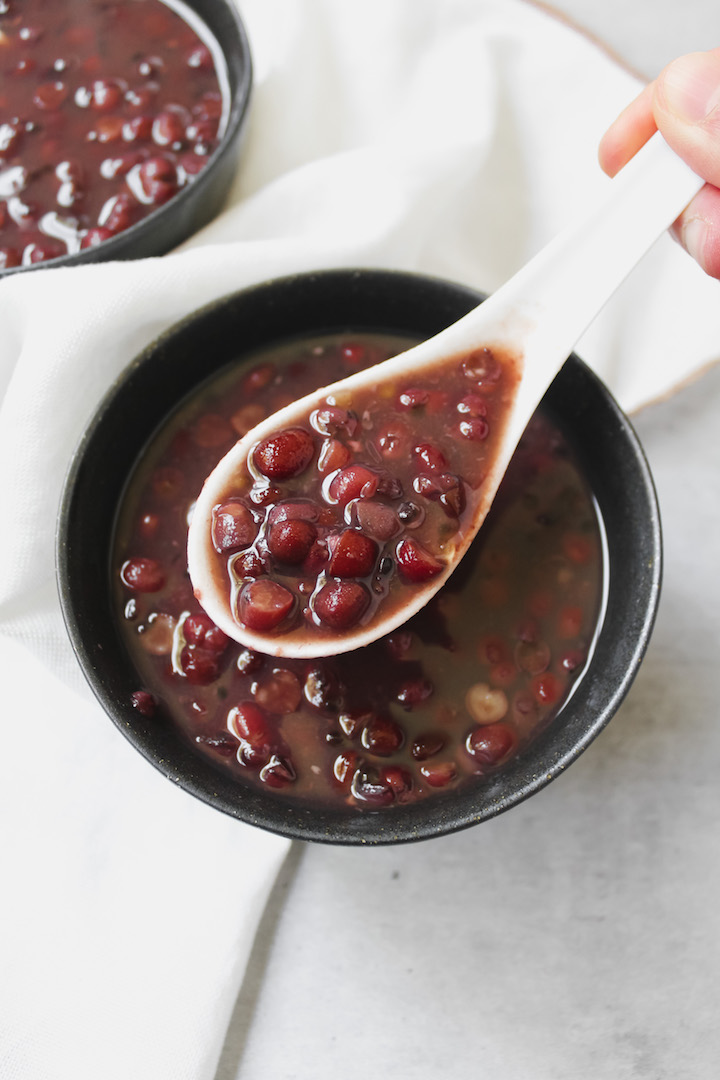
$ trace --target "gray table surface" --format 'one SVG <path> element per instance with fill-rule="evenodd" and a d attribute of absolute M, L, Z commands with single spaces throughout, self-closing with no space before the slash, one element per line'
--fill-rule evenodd
<path fill-rule="evenodd" d="M 657 482 L 664 522 L 666 563 L 661 612 L 647 659 L 625 705 L 604 734 L 565 776 L 525 804 L 487 824 L 441 841 L 399 848 L 365 851 L 295 846 L 273 892 L 235 1010 L 216 1080 L 309 1080 L 340 1075 L 346 1080 L 487 1077 L 496 1080 L 625 1080 L 713 1080 L 719 1073 L 720 869 L 720 577 L 717 570 L 720 472 L 720 370 L 712 371 L 696 384 L 635 418 Z M 648 77 L 681 52 L 720 45 L 720 21 L 715 0 L 634 0 L 564 0 L 555 7 L 604 41 L 632 68 Z"/>

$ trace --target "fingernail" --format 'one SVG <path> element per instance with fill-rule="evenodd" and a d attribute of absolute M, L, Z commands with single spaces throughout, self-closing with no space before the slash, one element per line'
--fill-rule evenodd
<path fill-rule="evenodd" d="M 720 50 L 715 50 L 711 53 L 696 53 L 681 57 L 666 68 L 662 76 L 663 95 L 667 109 L 675 114 L 681 119 L 691 123 L 702 122 L 720 103 Z"/>
<path fill-rule="evenodd" d="M 704 268 L 704 256 L 708 233 L 707 223 L 702 218 L 694 217 L 683 224 L 681 234 L 682 244 L 690 255 Z"/>

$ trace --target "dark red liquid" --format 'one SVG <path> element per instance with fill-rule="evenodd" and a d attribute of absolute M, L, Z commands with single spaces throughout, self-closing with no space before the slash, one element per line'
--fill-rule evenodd
<path fill-rule="evenodd" d="M 200 609 L 186 572 L 187 515 L 204 479 L 238 436 L 282 405 L 367 364 L 382 361 L 408 345 L 396 339 L 363 335 L 285 345 L 218 377 L 177 412 L 151 444 L 130 483 L 122 510 L 114 559 L 118 620 L 139 675 L 134 706 L 163 724 L 169 715 L 198 749 L 245 782 L 274 790 L 279 797 L 360 808 L 392 807 L 464 784 L 478 783 L 511 760 L 555 716 L 587 661 L 601 603 L 602 565 L 600 530 L 592 498 L 558 429 L 538 415 L 524 436 L 481 532 L 459 569 L 423 610 L 399 630 L 368 647 L 328 659 L 290 660 L 268 657 L 232 643 Z M 241 514 L 232 526 L 243 530 Z M 259 569 L 256 581 L 269 580 Z"/>
<path fill-rule="evenodd" d="M 156 0 L 0 0 L 0 269 L 43 262 L 102 242 L 137 222 L 170 199 L 204 167 L 218 143 L 225 106 L 213 55 L 197 34 L 175 11 Z"/>

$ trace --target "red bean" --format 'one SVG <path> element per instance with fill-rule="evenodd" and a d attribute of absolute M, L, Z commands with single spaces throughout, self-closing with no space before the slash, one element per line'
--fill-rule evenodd
<path fill-rule="evenodd" d="M 413 643 L 413 635 L 411 631 L 404 629 L 400 629 L 389 635 L 384 640 L 385 648 L 394 659 L 403 659 L 407 654 L 411 648 Z"/>
<path fill-rule="evenodd" d="M 334 760 L 332 772 L 335 780 L 339 784 L 344 787 L 348 786 L 356 769 L 357 757 L 357 752 L 350 750 L 345 750 L 340 752 Z"/>
<path fill-rule="evenodd" d="M 94 110 L 102 112 L 108 112 L 116 109 L 122 100 L 123 88 L 117 80 L 109 79 L 98 79 L 93 82 L 90 88 L 90 96 L 89 105 Z"/>
<path fill-rule="evenodd" d="M 495 767 L 508 757 L 515 746 L 517 741 L 515 734 L 508 725 L 500 722 L 491 724 L 478 726 L 471 731 L 466 740 L 466 749 L 482 766 Z"/>
<path fill-rule="evenodd" d="M 276 376 L 276 368 L 274 364 L 268 362 L 258 365 L 249 371 L 245 376 L 242 382 L 242 390 L 244 396 L 252 396 L 267 387 Z"/>
<path fill-rule="evenodd" d="M 483 347 L 475 351 L 464 359 L 461 366 L 465 377 L 483 386 L 486 391 L 492 388 L 502 378 L 502 366 L 489 347 Z"/>
<path fill-rule="evenodd" d="M 214 62 L 210 51 L 205 44 L 201 43 L 193 47 L 188 54 L 186 62 L 188 67 L 211 72 L 214 68 Z"/>
<path fill-rule="evenodd" d="M 98 224 L 114 234 L 128 228 L 137 220 L 140 209 L 138 203 L 128 194 L 122 193 L 113 197 L 106 203 L 101 212 Z"/>
<path fill-rule="evenodd" d="M 564 552 L 571 561 L 575 563 L 582 564 L 587 563 L 591 558 L 593 554 L 593 546 L 591 540 L 587 537 L 579 533 L 566 533 L 563 537 L 562 544 Z"/>
<path fill-rule="evenodd" d="M 214 547 L 218 552 L 229 554 L 239 551 L 248 547 L 255 541 L 258 533 L 258 525 L 252 512 L 246 505 L 238 500 L 230 500 L 213 510 L 212 521 L 212 538 Z"/>
<path fill-rule="evenodd" d="M 531 686 L 532 691 L 536 699 L 540 704 L 551 705 L 556 703 L 561 697 L 563 688 L 559 679 L 549 671 L 536 676 L 532 679 Z"/>
<path fill-rule="evenodd" d="M 318 471 L 323 475 L 327 475 L 338 470 L 349 463 L 352 456 L 351 451 L 342 443 L 338 440 L 333 438 L 328 438 L 323 443 L 321 447 L 318 459 Z"/>
<path fill-rule="evenodd" d="M 425 389 L 417 388 L 411 388 L 402 392 L 398 398 L 398 407 L 409 410 L 420 408 L 428 403 L 430 396 L 429 392 Z"/>
<path fill-rule="evenodd" d="M 363 747 L 371 753 L 380 756 L 389 756 L 398 751 L 403 745 L 405 738 L 403 730 L 397 723 L 388 717 L 380 716 L 372 719 L 363 730 L 361 738 Z"/>
<path fill-rule="evenodd" d="M 131 698 L 131 703 L 134 709 L 147 718 L 151 718 L 156 714 L 157 708 L 157 702 L 154 696 L 150 692 L 142 690 L 139 690 L 132 693 Z"/>
<path fill-rule="evenodd" d="M 440 503 L 446 513 L 451 517 L 459 517 L 465 508 L 466 502 L 464 486 L 461 479 L 457 475 L 446 473 L 440 474 L 434 473 L 432 474 L 420 474 L 414 479 L 413 486 L 416 492 L 426 498 Z"/>
<path fill-rule="evenodd" d="M 14 123 L 10 122 L 5 122 L 0 125 L 0 155 L 9 157 L 17 152 L 22 140 L 22 132 L 19 122 Z M 0 223 L 4 225 L 4 217 Z"/>
<path fill-rule="evenodd" d="M 557 664 L 562 672 L 573 672 L 584 665 L 586 658 L 586 654 L 584 650 L 580 649 L 571 649 L 562 653 Z"/>
<path fill-rule="evenodd" d="M 255 466 L 265 476 L 274 480 L 285 480 L 302 474 L 314 458 L 314 443 L 312 437 L 301 428 L 291 428 L 263 440 L 256 448 L 253 455 Z"/>
<path fill-rule="evenodd" d="M 392 460 L 400 460 L 406 458 L 410 439 L 410 433 L 407 425 L 398 419 L 393 419 L 382 427 L 377 437 L 377 446 L 383 457 Z"/>
<path fill-rule="evenodd" d="M 288 589 L 276 582 L 262 577 L 245 585 L 240 594 L 238 610 L 240 622 L 249 628 L 261 632 L 268 632 L 278 627 L 289 615 L 296 604 L 293 595 Z"/>
<path fill-rule="evenodd" d="M 183 623 L 183 634 L 188 644 L 201 646 L 212 652 L 222 654 L 229 644 L 230 640 L 226 634 L 204 613 L 197 613 L 188 616 Z"/>
<path fill-rule="evenodd" d="M 367 346 L 361 343 L 350 343 L 342 346 L 340 352 L 344 365 L 352 370 L 354 370 L 366 365 L 368 361 L 368 350 Z"/>
<path fill-rule="evenodd" d="M 307 673 L 303 691 L 305 697 L 309 704 L 323 712 L 335 712 L 341 709 L 343 692 L 336 673 L 326 666 L 317 666 L 311 668 Z"/>
<path fill-rule="evenodd" d="M 414 739 L 411 749 L 412 756 L 415 760 L 424 761 L 438 754 L 445 747 L 445 739 L 440 733 L 434 732 L 423 732 Z"/>
<path fill-rule="evenodd" d="M 327 545 L 324 541 L 316 541 L 312 546 L 303 564 L 303 572 L 310 576 L 316 576 L 327 566 L 329 559 L 329 555 Z"/>
<path fill-rule="evenodd" d="M 582 608 L 576 605 L 566 605 L 561 608 L 558 616 L 556 626 L 556 632 L 559 639 L 566 640 L 576 638 L 580 635 L 583 621 L 583 612 Z"/>
<path fill-rule="evenodd" d="M 487 404 L 485 399 L 479 394 L 470 392 L 466 394 L 461 398 L 456 407 L 458 412 L 467 417 L 481 417 L 483 418 L 487 416 Z"/>
<path fill-rule="evenodd" d="M 250 550 L 237 555 L 232 564 L 233 575 L 239 580 L 246 578 L 251 578 L 255 579 L 263 576 L 268 573 L 269 568 L 262 556 L 256 550 Z"/>
<path fill-rule="evenodd" d="M 310 416 L 310 422 L 314 429 L 324 436 L 335 436 L 339 434 L 352 438 L 357 430 L 358 424 L 357 416 L 353 413 L 336 406 L 326 406 L 312 412 Z"/>
<path fill-rule="evenodd" d="M 317 537 L 317 531 L 314 525 L 309 521 L 296 519 L 277 522 L 270 527 L 267 538 L 268 549 L 273 558 L 279 562 L 291 565 L 301 565 L 308 555 Z"/>
<path fill-rule="evenodd" d="M 142 557 L 137 557 L 126 560 L 121 569 L 121 579 L 125 586 L 135 592 L 144 593 L 153 593 L 159 591 L 164 587 L 166 578 L 165 573 L 160 563 L 154 559 Z"/>
<path fill-rule="evenodd" d="M 55 81 L 53 82 L 48 82 L 38 86 L 33 97 L 33 102 L 39 109 L 50 111 L 54 111 L 60 108 L 67 98 L 69 92 L 67 86 L 61 81 Z"/>
<path fill-rule="evenodd" d="M 415 584 L 424 583 L 441 573 L 445 568 L 444 564 L 437 559 L 414 539 L 404 539 L 399 542 L 396 548 L 396 556 L 398 568 L 406 581 Z"/>
<path fill-rule="evenodd" d="M 149 539 L 156 535 L 160 525 L 160 517 L 154 513 L 146 513 L 140 518 L 138 526 L 138 531 L 145 539 Z"/>
<path fill-rule="evenodd" d="M 413 447 L 413 455 L 419 466 L 434 471 L 442 471 L 446 470 L 448 466 L 448 462 L 444 454 L 436 447 L 427 443 L 423 443 Z"/>
<path fill-rule="evenodd" d="M 263 666 L 264 658 L 263 654 L 254 651 L 248 648 L 242 648 L 238 655 L 236 663 L 237 670 L 243 675 L 247 675 L 257 672 Z"/>
<path fill-rule="evenodd" d="M 255 403 L 249 403 L 238 410 L 231 416 L 231 424 L 237 435 L 243 436 L 264 419 L 267 415 L 267 411 L 262 405 Z"/>
<path fill-rule="evenodd" d="M 254 692 L 255 701 L 269 712 L 281 715 L 292 713 L 296 711 L 302 698 L 302 686 L 297 676 L 290 670 L 283 668 L 275 668 L 269 677 L 259 682 Z"/>
<path fill-rule="evenodd" d="M 0 247 L 0 269 L 6 269 L 19 266 L 21 265 L 21 255 L 17 250 L 11 247 Z"/>
<path fill-rule="evenodd" d="M 276 502 L 281 496 L 280 490 L 272 485 L 262 485 L 254 484 L 249 494 L 250 500 L 258 507 L 269 506 Z"/>
<path fill-rule="evenodd" d="M 482 441 L 486 439 L 489 433 L 489 426 L 486 420 L 481 417 L 473 417 L 461 421 L 458 427 L 461 435 L 465 438 L 471 441 Z"/>
<path fill-rule="evenodd" d="M 362 769 L 358 769 L 354 774 L 351 788 L 353 796 L 361 802 L 366 802 L 372 805 L 379 806 L 387 805 L 394 801 L 395 795 L 393 790 L 389 783 L 377 777 L 372 776 Z"/>
<path fill-rule="evenodd" d="M 371 711 L 364 710 L 360 709 L 350 710 L 345 709 L 338 717 L 338 722 L 344 734 L 349 738 L 354 738 L 361 733 L 368 722 L 372 720 L 375 714 Z"/>
<path fill-rule="evenodd" d="M 329 571 L 332 576 L 343 578 L 369 576 L 373 569 L 378 555 L 378 546 L 372 539 L 353 529 L 347 529 L 340 534 L 332 550 L 329 566 Z"/>
<path fill-rule="evenodd" d="M 61 257 L 65 253 L 65 249 L 61 244 L 51 241 L 44 241 L 41 243 L 33 243 L 28 245 L 25 249 L 23 255 L 23 261 L 26 263 L 36 264 L 42 262 Z"/>
<path fill-rule="evenodd" d="M 402 684 L 397 692 L 396 698 L 399 703 L 409 710 L 422 703 L 428 699 L 434 693 L 434 687 L 431 681 L 425 678 L 420 677 L 415 679 L 409 680 Z"/>
<path fill-rule="evenodd" d="M 104 144 L 116 142 L 121 139 L 123 130 L 123 121 L 121 117 L 113 116 L 103 116 L 98 119 L 94 128 L 98 143 Z"/>
<path fill-rule="evenodd" d="M 81 243 L 81 248 L 84 249 L 98 246 L 114 235 L 112 231 L 101 226 L 97 226 L 88 230 L 83 237 Z"/>
<path fill-rule="evenodd" d="M 218 677 L 222 668 L 222 658 L 220 653 L 213 649 L 208 649 L 198 646 L 186 646 L 182 651 L 180 657 L 180 665 L 189 683 L 197 685 L 207 685 L 215 681 Z"/>
<path fill-rule="evenodd" d="M 132 118 L 124 123 L 122 131 L 123 139 L 127 142 L 134 142 L 147 141 L 152 137 L 153 121 L 152 116 L 146 115 L 141 115 Z"/>
<path fill-rule="evenodd" d="M 319 513 L 318 506 L 310 500 L 299 499 L 281 502 L 272 507 L 268 515 L 268 524 L 272 526 L 278 522 L 300 520 L 314 522 L 318 519 Z"/>
<path fill-rule="evenodd" d="M 377 540 L 384 542 L 397 535 L 402 530 L 398 514 L 392 507 L 385 503 L 366 499 L 361 499 L 351 503 L 351 511 L 352 523 L 358 525 L 362 531 Z"/>
<path fill-rule="evenodd" d="M 546 671 L 549 666 L 551 658 L 550 646 L 545 641 L 533 642 L 521 642 L 516 645 L 515 654 L 515 660 L 518 667 L 532 675 L 536 675 Z"/>
<path fill-rule="evenodd" d="M 263 710 L 253 702 L 245 701 L 233 708 L 228 715 L 228 728 L 235 732 L 240 739 L 242 739 L 254 748 L 268 747 L 272 744 L 273 735 L 268 718 Z"/>
<path fill-rule="evenodd" d="M 197 734 L 195 737 L 195 742 L 208 748 L 212 751 L 223 757 L 228 757 L 232 756 L 236 753 L 237 743 L 233 741 L 230 735 L 222 732 L 215 735 Z"/>
<path fill-rule="evenodd" d="M 457 772 L 457 768 L 454 762 L 446 761 L 448 762 L 432 762 L 421 766 L 420 772 L 423 777 L 431 787 L 439 788 L 444 787 L 451 783 L 455 779 Z"/>
<path fill-rule="evenodd" d="M 260 779 L 272 787 L 283 787 L 293 782 L 297 777 L 291 762 L 287 758 L 282 758 L 277 755 L 273 755 L 260 771 Z"/>
<path fill-rule="evenodd" d="M 168 201 L 178 190 L 178 178 L 175 166 L 171 161 L 162 157 L 153 157 L 143 162 L 139 167 L 139 180 L 143 191 L 150 202 L 156 205 L 161 205 Z"/>
<path fill-rule="evenodd" d="M 186 124 L 178 112 L 168 108 L 157 115 L 152 125 L 152 139 L 160 147 L 172 146 L 177 149 L 184 142 Z"/>
<path fill-rule="evenodd" d="M 397 765 L 390 765 L 383 768 L 380 773 L 380 781 L 390 787 L 396 797 L 402 795 L 409 793 L 413 787 L 413 780 L 409 771 L 401 766 Z"/>
<path fill-rule="evenodd" d="M 370 595 L 362 584 L 349 581 L 328 582 L 317 594 L 314 601 L 314 610 L 322 623 L 335 630 L 345 630 L 358 623 L 369 606 Z"/>
<path fill-rule="evenodd" d="M 367 466 L 358 464 L 351 464 L 341 470 L 332 480 L 329 486 L 329 495 L 333 501 L 343 507 L 347 505 L 351 500 L 359 498 L 370 498 L 377 492 L 379 481 L 379 475 Z"/>

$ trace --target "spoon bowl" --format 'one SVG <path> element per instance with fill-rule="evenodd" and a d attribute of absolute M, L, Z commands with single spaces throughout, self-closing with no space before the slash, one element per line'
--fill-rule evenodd
<path fill-rule="evenodd" d="M 275 656 L 315 657 L 351 651 L 391 632 L 422 608 L 453 573 L 483 522 L 523 430 L 580 335 L 658 236 L 670 225 L 704 183 L 656 135 L 608 187 L 606 200 L 550 244 L 486 302 L 437 335 L 398 356 L 291 403 L 250 430 L 221 461 L 206 482 L 195 507 L 188 537 L 188 565 L 196 596 L 212 620 L 231 637 L 250 648 Z M 244 576 L 248 562 L 224 557 L 267 541 L 270 518 L 259 519 L 249 500 L 264 502 L 263 489 L 281 499 L 281 489 L 271 487 L 272 479 L 293 479 L 307 468 L 314 456 L 312 429 L 324 433 L 313 417 L 341 406 L 354 409 L 354 425 L 365 403 L 365 416 L 400 385 L 432 378 L 451 387 L 459 369 L 479 354 L 485 353 L 502 369 L 508 397 L 475 483 L 467 483 L 462 459 L 451 457 L 441 478 L 461 473 L 462 506 L 454 506 L 455 525 L 450 540 L 443 536 L 447 526 L 440 515 L 437 534 L 431 535 L 429 550 L 405 533 L 392 544 L 397 576 L 409 585 L 394 602 L 373 600 L 383 585 L 378 572 L 367 586 L 342 580 L 353 575 L 351 566 L 336 573 L 334 548 L 327 552 L 300 620 L 298 608 L 306 603 L 277 581 Z M 275 462 L 257 463 L 291 437 L 308 447 L 299 463 L 278 469 Z M 237 509 L 231 541 L 218 540 L 217 519 L 231 506 Z M 358 528 L 342 503 L 331 542 Z M 326 478 L 317 505 L 333 503 L 334 473 Z M 334 588 L 350 596 L 349 616 L 339 612 Z M 247 540 L 238 537 L 237 514 L 243 513 L 248 531 Z M 373 477 L 372 460 L 359 457 L 365 476 Z M 358 493 L 358 501 L 374 495 L 379 483 Z M 421 411 L 414 441 L 422 440 L 424 418 Z M 365 545 L 378 545 L 362 533 Z"/>

